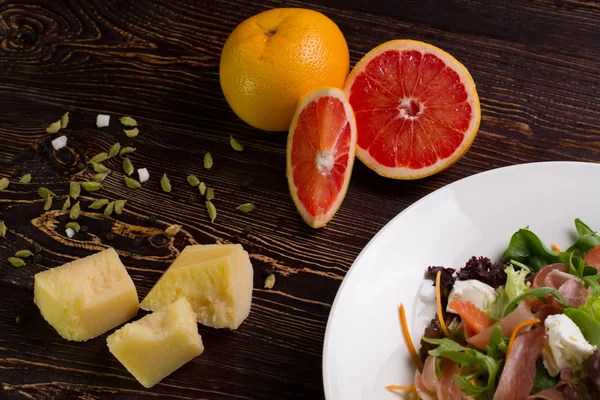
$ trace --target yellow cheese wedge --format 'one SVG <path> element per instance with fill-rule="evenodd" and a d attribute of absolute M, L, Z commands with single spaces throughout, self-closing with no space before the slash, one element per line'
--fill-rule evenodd
<path fill-rule="evenodd" d="M 167 270 L 143 300 L 140 306 L 145 310 L 157 310 L 171 303 L 182 296 L 187 298 L 196 313 L 198 322 L 211 327 L 237 329 L 249 313 L 251 305 L 253 282 L 253 270 L 248 254 L 238 243 L 234 245 L 196 245 L 186 247 L 175 261 Z"/>
<path fill-rule="evenodd" d="M 77 341 L 84 341 L 95 337 L 125 322 L 136 315 L 139 308 L 139 302 L 135 286 L 115 250 L 111 248 L 103 251 L 58 267 L 35 274 L 34 295 L 34 302 L 47 322 L 65 339 Z"/>
<path fill-rule="evenodd" d="M 144 317 L 137 321 L 127 324 L 112 334 L 107 339 L 107 344 L 110 351 L 144 387 L 149 388 L 155 385 L 167 376 L 204 351 L 203 343 L 198 331 L 195 313 L 186 298 L 182 297 L 166 307 Z"/>

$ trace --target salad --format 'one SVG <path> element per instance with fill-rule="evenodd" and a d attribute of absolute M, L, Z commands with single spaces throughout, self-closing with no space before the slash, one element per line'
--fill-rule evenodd
<path fill-rule="evenodd" d="M 390 385 L 388 390 L 407 391 L 424 400 L 438 399 L 509 400 L 542 399 L 553 400 L 600 399 L 600 235 L 579 219 L 575 219 L 576 239 L 572 246 L 562 252 L 555 244 L 548 248 L 530 228 L 521 229 L 512 236 L 500 262 L 494 263 L 486 257 L 472 257 L 461 270 L 441 267 L 428 267 L 425 278 L 434 280 L 436 291 L 437 314 L 426 329 L 421 339 L 420 354 L 416 351 L 408 329 L 403 304 L 399 308 L 400 322 L 407 346 L 417 367 L 413 384 L 404 386 Z"/>

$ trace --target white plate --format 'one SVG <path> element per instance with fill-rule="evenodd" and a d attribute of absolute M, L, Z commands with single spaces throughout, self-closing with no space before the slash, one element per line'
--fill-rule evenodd
<path fill-rule="evenodd" d="M 573 221 L 577 216 L 593 228 L 600 229 L 600 164 L 565 162 L 550 162 L 520 165 L 493 170 L 469 177 L 442 188 L 420 200 L 397 216 L 380 231 L 364 249 L 348 272 L 337 294 L 328 320 L 323 353 L 323 373 L 325 396 L 329 400 L 398 400 L 398 396 L 384 389 L 387 384 L 412 384 L 414 368 L 403 341 L 396 308 L 401 302 L 405 305 L 413 339 L 417 347 L 424 329 L 435 313 L 431 282 L 423 280 L 424 270 L 431 265 L 461 268 L 471 256 L 487 256 L 494 261 L 499 260 L 512 234 L 520 228 L 528 226 L 548 244 L 555 243 L 564 248 L 572 243 L 575 232 Z"/>

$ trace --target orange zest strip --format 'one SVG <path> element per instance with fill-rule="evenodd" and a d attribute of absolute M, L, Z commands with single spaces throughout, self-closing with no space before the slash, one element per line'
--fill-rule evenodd
<path fill-rule="evenodd" d="M 441 298 L 441 284 L 440 286 L 441 278 L 441 269 L 436 276 L 436 300 L 437 316 L 441 327 L 446 337 L 450 337 L 450 334 L 446 326 L 443 316 Z"/>
<path fill-rule="evenodd" d="M 552 249 L 555 251 L 560 253 L 561 251 L 561 249 L 557 246 L 559 245 L 553 244 L 552 245 Z"/>
<path fill-rule="evenodd" d="M 409 385 L 389 385 L 385 387 L 387 389 L 393 391 L 400 390 L 405 391 L 412 392 L 416 391 L 415 385 L 413 384 Z"/>
<path fill-rule="evenodd" d="M 413 360 L 417 366 L 420 372 L 423 368 L 423 363 L 417 353 L 413 344 L 408 327 L 405 310 L 403 304 L 400 304 L 399 309 L 399 315 L 401 327 L 405 342 Z"/>
<path fill-rule="evenodd" d="M 519 331 L 523 328 L 537 323 L 541 321 L 537 318 L 527 320 L 520 323 L 515 327 L 510 337 L 509 343 L 507 349 L 506 357 L 507 359 L 510 353 L 515 339 Z"/>

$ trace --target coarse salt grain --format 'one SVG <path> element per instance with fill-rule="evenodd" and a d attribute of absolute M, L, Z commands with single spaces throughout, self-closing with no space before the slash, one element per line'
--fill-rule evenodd
<path fill-rule="evenodd" d="M 109 126 L 110 120 L 110 115 L 108 115 L 98 114 L 96 123 L 98 128 Z"/>
<path fill-rule="evenodd" d="M 148 168 L 140 168 L 142 169 L 138 169 L 137 171 L 139 175 L 139 179 L 140 183 L 146 182 L 149 178 L 149 173 L 147 169 Z"/>
<path fill-rule="evenodd" d="M 51 143 L 54 149 L 58 151 L 59 150 L 66 146 L 67 142 L 67 137 L 63 135 L 53 140 L 52 141 Z"/>

